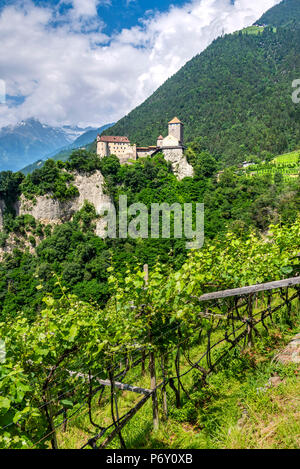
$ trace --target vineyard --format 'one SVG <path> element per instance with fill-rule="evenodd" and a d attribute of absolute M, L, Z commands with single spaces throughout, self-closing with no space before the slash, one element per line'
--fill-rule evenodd
<path fill-rule="evenodd" d="M 298 150 L 293 152 L 280 155 L 272 160 L 270 163 L 264 163 L 252 165 L 246 169 L 246 174 L 248 177 L 252 177 L 255 175 L 267 175 L 271 177 L 274 182 L 275 175 L 281 175 L 284 181 L 289 182 L 293 178 L 297 178 L 299 174 L 299 168 L 300 170 L 299 161 L 300 151 Z"/>
<path fill-rule="evenodd" d="M 192 253 L 179 271 L 166 270 L 165 266 L 158 264 L 151 271 L 138 265 L 134 271 L 128 271 L 125 278 L 110 268 L 111 299 L 102 311 L 94 304 L 81 301 L 68 293 L 58 277 L 62 295 L 57 299 L 45 293 L 44 306 L 34 321 L 21 313 L 17 317 L 0 324 L 0 333 L 6 344 L 6 360 L 1 363 L 0 406 L 1 448 L 85 448 L 134 447 L 147 429 L 156 432 L 169 416 L 191 415 L 196 407 L 210 400 L 206 390 L 211 377 L 217 374 L 227 360 L 243 361 L 253 346 L 268 337 L 270 331 L 276 324 L 290 328 L 299 321 L 299 277 L 293 277 L 299 270 L 300 220 L 291 227 L 273 226 L 267 240 L 253 234 L 244 242 L 229 232 L 225 243 L 220 241 Z"/>

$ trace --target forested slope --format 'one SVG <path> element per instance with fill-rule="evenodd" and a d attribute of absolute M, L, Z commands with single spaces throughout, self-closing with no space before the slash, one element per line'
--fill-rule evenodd
<path fill-rule="evenodd" d="M 227 164 L 237 163 L 253 153 L 263 158 L 267 151 L 275 155 L 299 147 L 300 143 L 300 106 L 292 102 L 292 81 L 300 77 L 300 29 L 266 28 L 256 35 L 240 33 L 218 38 L 205 51 L 188 62 L 181 70 L 168 80 L 147 100 L 109 130 L 109 134 L 128 135 L 132 141 L 142 145 L 155 143 L 157 136 L 165 131 L 167 122 L 176 114 L 185 124 L 186 141 L 193 141 L 195 137 L 205 137 L 208 150 Z"/>
<path fill-rule="evenodd" d="M 282 27 L 288 27 L 290 28 L 299 26 L 300 16 L 300 4 L 299 0 L 283 0 L 283 1 L 269 10 L 258 20 L 256 24 L 261 25 L 270 25 Z"/>

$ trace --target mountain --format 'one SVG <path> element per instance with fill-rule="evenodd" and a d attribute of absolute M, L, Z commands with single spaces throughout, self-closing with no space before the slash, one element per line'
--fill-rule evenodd
<path fill-rule="evenodd" d="M 79 138 L 82 134 L 91 130 L 96 130 L 92 127 L 86 127 L 82 128 L 77 126 L 64 125 L 63 124 L 62 129 L 66 134 L 69 140 L 69 141 L 73 142 L 75 139 Z"/>
<path fill-rule="evenodd" d="M 86 131 L 91 131 L 92 127 L 84 128 L 66 126 L 59 128 L 44 124 L 33 118 L 31 118 L 16 124 L 18 125 L 3 127 L 0 131 L 0 170 L 18 170 L 26 164 L 31 163 L 38 158 L 41 159 L 51 153 L 55 153 L 60 149 L 71 143 Z"/>
<path fill-rule="evenodd" d="M 292 104 L 292 82 L 300 77 L 300 56 L 299 1 L 289 0 L 271 10 L 261 19 L 261 23 L 274 21 L 274 25 L 284 25 L 293 21 L 294 28 L 253 26 L 237 33 L 218 38 L 203 52 L 192 59 L 142 104 L 119 121 L 109 132 L 115 135 L 126 135 L 135 143 L 141 146 L 155 144 L 157 137 L 164 132 L 167 122 L 176 115 L 185 123 L 185 142 L 192 142 L 198 137 L 204 137 L 203 144 L 211 153 L 226 164 L 234 164 L 242 161 L 250 155 L 256 155 L 265 159 L 265 153 L 278 154 L 300 147 L 300 105 Z"/>
<path fill-rule="evenodd" d="M 18 170 L 26 163 L 30 163 L 35 159 L 43 157 L 47 153 L 63 146 L 70 142 L 65 132 L 61 129 L 52 127 L 41 123 L 35 119 L 28 119 L 13 126 L 9 126 L 5 127 L 0 130 L 0 170 Z"/>
<path fill-rule="evenodd" d="M 47 154 L 43 160 L 41 159 L 37 160 L 37 161 L 26 166 L 21 170 L 24 174 L 28 174 L 37 169 L 41 168 L 44 164 L 46 160 L 50 158 L 56 160 L 67 161 L 73 150 L 84 146 L 88 149 L 94 150 L 93 143 L 98 134 L 100 134 L 105 130 L 113 126 L 115 123 L 110 123 L 98 128 L 99 129 L 90 128 L 79 136 L 70 144 L 51 153 Z"/>
<path fill-rule="evenodd" d="M 295 28 L 299 25 L 300 17 L 300 4 L 299 0 L 283 0 L 281 3 L 275 6 L 266 12 L 256 23 L 258 25 L 270 25 L 280 27 L 284 27 Z"/>
<path fill-rule="evenodd" d="M 116 123 L 111 123 L 103 126 L 97 129 L 91 129 L 87 131 L 81 135 L 73 142 L 72 147 L 73 148 L 78 148 L 84 145 L 90 144 L 90 143 L 94 141 L 98 134 L 100 134 L 107 129 L 113 126 Z"/>

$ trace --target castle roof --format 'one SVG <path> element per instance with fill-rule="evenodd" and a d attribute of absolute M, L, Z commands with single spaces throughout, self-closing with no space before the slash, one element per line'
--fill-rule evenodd
<path fill-rule="evenodd" d="M 101 142 L 114 143 L 130 143 L 128 137 L 122 136 L 101 136 L 100 139 Z"/>
<path fill-rule="evenodd" d="M 163 140 L 163 137 L 164 136 L 160 135 L 157 140 Z"/>
<path fill-rule="evenodd" d="M 168 123 L 171 124 L 182 124 L 182 122 L 176 117 L 175 117 Z"/>

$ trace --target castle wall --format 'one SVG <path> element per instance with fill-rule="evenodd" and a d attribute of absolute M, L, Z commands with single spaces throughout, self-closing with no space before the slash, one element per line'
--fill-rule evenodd
<path fill-rule="evenodd" d="M 179 141 L 177 138 L 172 135 L 169 134 L 168 136 L 163 139 L 162 144 L 162 148 L 165 147 L 175 147 L 180 146 Z"/>
<path fill-rule="evenodd" d="M 97 154 L 98 154 L 100 158 L 102 158 L 106 156 L 108 156 L 109 152 L 108 151 L 108 144 L 105 142 L 97 141 Z"/>
<path fill-rule="evenodd" d="M 156 151 L 156 147 L 150 147 L 152 148 L 147 148 L 141 149 L 143 148 L 137 148 L 137 157 L 140 158 L 151 156 L 152 156 L 155 151 Z"/>
<path fill-rule="evenodd" d="M 136 145 L 127 145 L 125 149 L 117 153 L 113 153 L 113 151 L 112 150 L 111 154 L 116 154 L 117 158 L 118 157 L 121 164 L 125 164 L 130 162 L 130 160 L 134 160 L 134 162 L 137 158 L 137 152 Z"/>
<path fill-rule="evenodd" d="M 137 156 L 136 145 L 132 145 L 128 143 L 120 142 L 103 142 L 98 140 L 97 145 L 97 153 L 100 158 L 111 155 L 116 155 L 119 159 L 121 164 L 125 164 L 130 160 L 136 160 Z"/>

